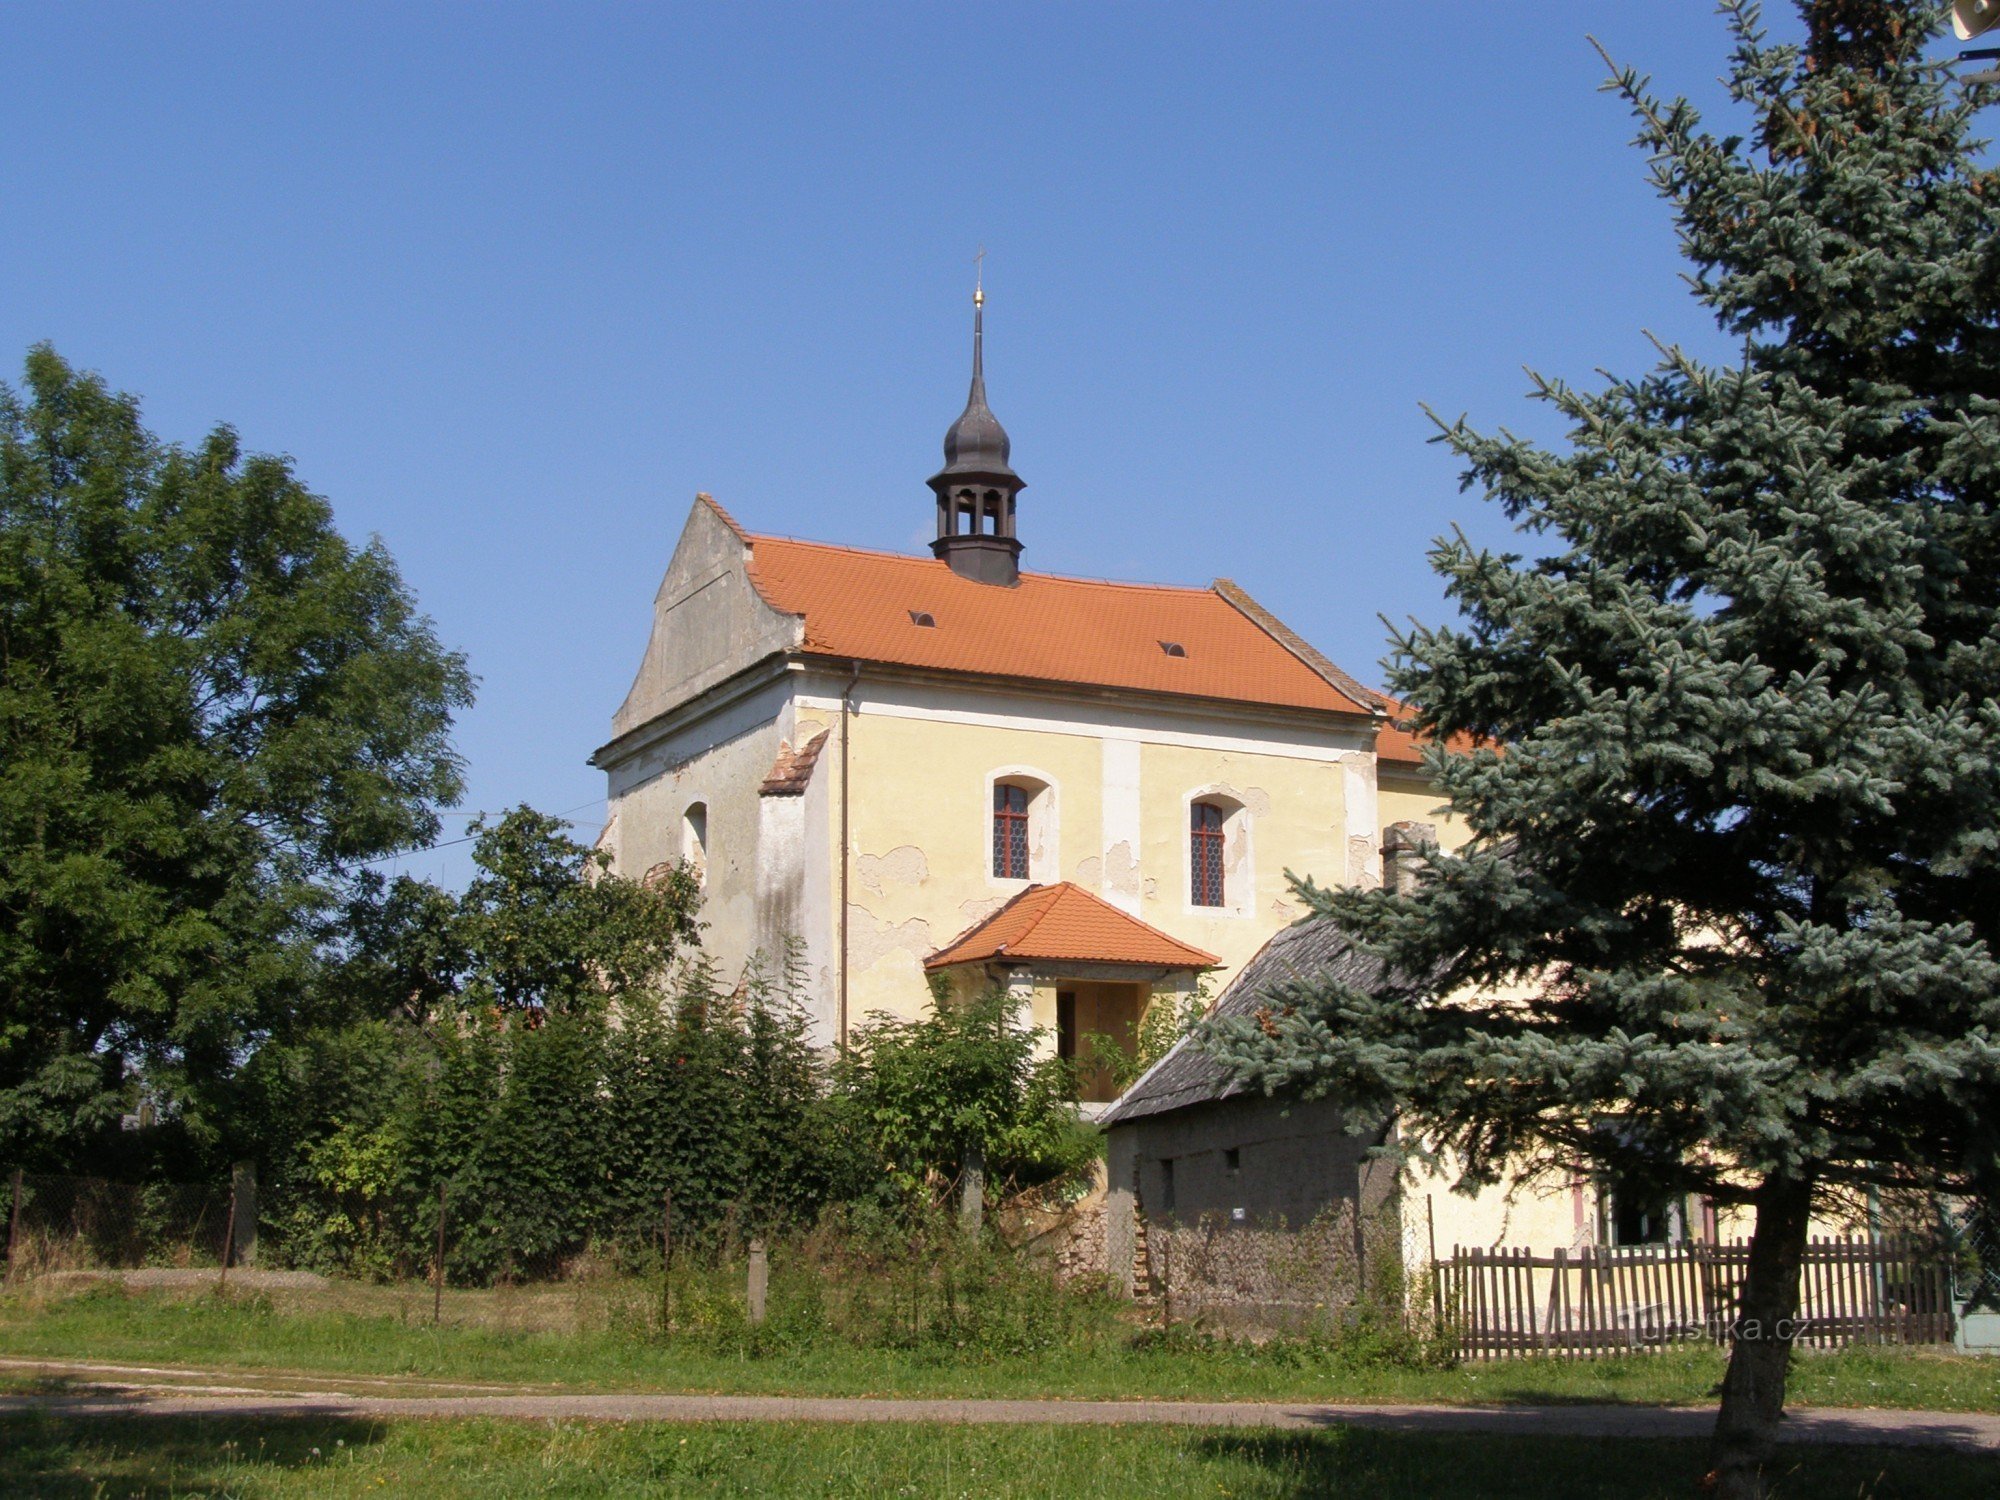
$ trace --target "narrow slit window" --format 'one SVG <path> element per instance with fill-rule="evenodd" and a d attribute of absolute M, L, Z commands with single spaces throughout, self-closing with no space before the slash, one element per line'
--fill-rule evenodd
<path fill-rule="evenodd" d="M 1190 843 L 1191 903 L 1196 906 L 1219 907 L 1224 905 L 1224 862 L 1225 818 L 1222 808 L 1210 803 L 1196 802 L 1190 806 Z"/>
<path fill-rule="evenodd" d="M 993 875 L 1005 879 L 1027 879 L 1029 872 L 1029 797 L 1026 788 L 997 783 L 994 788 L 993 815 Z"/>

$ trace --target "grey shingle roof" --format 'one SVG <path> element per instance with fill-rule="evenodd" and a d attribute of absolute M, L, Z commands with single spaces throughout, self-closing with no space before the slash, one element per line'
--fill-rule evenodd
<path fill-rule="evenodd" d="M 1281 930 L 1263 946 L 1225 988 L 1211 1014 L 1217 1016 L 1250 1016 L 1267 1003 L 1272 989 L 1295 981 L 1334 981 L 1358 989 L 1375 989 L 1386 983 L 1385 965 L 1378 959 L 1355 948 L 1345 931 L 1335 922 L 1321 916 Z M 1223 1063 L 1196 1047 L 1194 1037 L 1184 1037 L 1140 1078 L 1099 1119 L 1105 1126 L 1220 1100 L 1244 1091 L 1243 1086 L 1231 1079 Z"/>

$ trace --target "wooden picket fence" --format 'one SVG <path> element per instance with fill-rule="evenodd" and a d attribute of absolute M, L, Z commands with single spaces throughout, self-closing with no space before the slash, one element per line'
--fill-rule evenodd
<path fill-rule="evenodd" d="M 1549 1252 L 1459 1247 L 1435 1268 L 1433 1292 L 1439 1327 L 1455 1331 L 1460 1354 L 1472 1358 L 1536 1355 L 1602 1355 L 1656 1349 L 1691 1341 L 1724 1342 L 1736 1311 L 1737 1294 L 1747 1269 L 1748 1245 L 1740 1240 L 1725 1244 L 1686 1243 L 1624 1247 L 1592 1246 Z M 1912 1344 L 1950 1341 L 1952 1334 L 1949 1267 L 1938 1250 L 1901 1241 L 1814 1237 L 1804 1263 L 1797 1344 L 1828 1348 L 1858 1342 Z"/>

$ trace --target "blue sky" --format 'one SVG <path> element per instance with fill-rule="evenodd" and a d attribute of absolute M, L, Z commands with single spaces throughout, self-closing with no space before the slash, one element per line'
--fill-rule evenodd
<path fill-rule="evenodd" d="M 1341 662 L 1376 680 L 1387 616 L 1444 614 L 1425 545 L 1453 523 L 1496 541 L 1505 533 L 1434 445 L 1419 405 L 1553 437 L 1547 416 L 1524 401 L 1524 365 L 1581 381 L 1648 363 L 1645 329 L 1713 351 L 1715 339 L 1679 284 L 1672 231 L 1586 33 L 1672 91 L 1722 109 L 1723 23 L 1700 3 L 1321 5 L 103 5 L 12 5 L 0 54 L 0 354 L 9 380 L 38 339 L 142 398 L 154 430 L 185 442 L 228 420 L 252 448 L 289 454 L 350 535 L 381 534 L 446 641 L 468 653 L 482 689 L 458 736 L 471 769 L 467 811 L 527 800 L 596 831 L 603 779 L 586 765 L 640 660 L 653 592 L 695 491 L 713 491 L 749 528 L 914 552 L 928 539 L 940 436 L 964 400 L 973 253 L 987 247 L 989 389 L 1023 477 L 1024 564 L 1042 570 L 1189 584 L 1229 575 Z M 464 851 L 437 850 L 402 867 L 457 878 Z"/>

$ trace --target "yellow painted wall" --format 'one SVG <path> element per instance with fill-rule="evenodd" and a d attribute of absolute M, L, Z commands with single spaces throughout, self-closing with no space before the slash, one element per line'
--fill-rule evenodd
<path fill-rule="evenodd" d="M 1446 850 L 1457 849 L 1471 834 L 1462 819 L 1444 810 L 1439 795 L 1415 776 L 1398 768 L 1378 766 L 1378 818 L 1382 831 L 1397 822 L 1412 821 L 1432 824 L 1436 830 L 1440 846 Z"/>
<path fill-rule="evenodd" d="M 1579 1194 L 1568 1181 L 1506 1182 L 1468 1196 L 1452 1190 L 1453 1173 L 1449 1167 L 1436 1173 L 1422 1172 L 1405 1186 L 1404 1222 L 1422 1243 L 1414 1247 L 1426 1253 L 1433 1229 L 1439 1255 L 1450 1256 L 1455 1245 L 1469 1248 L 1528 1247 L 1545 1250 L 1597 1242 L 1596 1193 L 1586 1184 Z"/>
<path fill-rule="evenodd" d="M 1519 1173 L 1469 1196 L 1451 1190 L 1454 1170 L 1449 1163 L 1434 1173 L 1421 1170 L 1403 1187 L 1406 1252 L 1426 1255 L 1432 1227 L 1439 1255 L 1448 1257 L 1455 1248 L 1526 1248 L 1544 1251 L 1607 1242 L 1608 1226 L 1600 1223 L 1601 1205 L 1597 1185 L 1590 1180 L 1550 1178 L 1528 1181 Z M 1754 1216 L 1749 1209 L 1725 1205 L 1717 1207 L 1717 1239 L 1726 1242 L 1750 1237 Z M 1810 1232 L 1816 1236 L 1836 1237 L 1860 1232 L 1861 1226 L 1829 1205 L 1815 1213 Z M 1687 1206 L 1687 1234 L 1700 1237 L 1698 1204 L 1690 1197 Z"/>
<path fill-rule="evenodd" d="M 997 909 L 1030 882 L 992 878 L 990 776 L 998 768 L 1030 767 L 1050 782 L 1055 800 L 1054 878 L 1067 878 L 1087 855 L 1100 827 L 1101 757 L 1097 741 L 1083 736 L 962 724 L 865 712 L 851 716 L 849 912 L 849 1025 L 878 1010 L 909 1016 L 919 1013 L 929 997 L 920 967 L 924 957 Z"/>
<path fill-rule="evenodd" d="M 1286 867 L 1340 880 L 1348 858 L 1343 765 L 1303 756 L 1146 743 L 1136 746 L 1139 851 L 1136 871 L 1130 868 L 1130 842 L 1106 821 L 1107 754 L 1114 780 L 1135 757 L 1131 742 L 1110 745 L 1095 733 L 965 723 L 867 711 L 866 705 L 850 719 L 849 1021 L 857 1025 L 871 1010 L 916 1015 L 927 1001 L 921 959 L 1000 907 L 1029 883 L 991 875 L 991 777 L 1000 769 L 1028 768 L 1052 784 L 1055 832 L 1047 868 L 1036 879 L 1067 880 L 1114 900 L 1109 883 L 1122 881 L 1142 920 L 1220 957 L 1217 987 L 1297 912 L 1284 878 Z M 1218 787 L 1246 806 L 1253 887 L 1237 915 L 1195 909 L 1188 898 L 1188 794 Z M 838 776 L 837 728 L 821 773 Z M 1053 1026 L 1053 992 L 1036 1021 Z"/>
<path fill-rule="evenodd" d="M 1215 977 L 1218 988 L 1277 931 L 1301 915 L 1284 874 L 1288 868 L 1335 885 L 1344 882 L 1348 859 L 1343 767 L 1339 763 L 1237 751 L 1220 752 L 1173 745 L 1149 744 L 1142 747 L 1142 919 L 1219 957 L 1225 968 Z M 1191 901 L 1188 804 L 1191 792 L 1213 790 L 1244 804 L 1248 820 L 1248 850 L 1226 847 L 1225 862 L 1238 875 L 1248 860 L 1251 889 L 1228 909 L 1197 907 Z"/>

